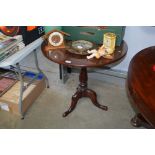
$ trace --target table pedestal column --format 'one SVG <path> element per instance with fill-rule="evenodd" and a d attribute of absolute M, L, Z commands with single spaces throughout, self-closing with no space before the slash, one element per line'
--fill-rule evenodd
<path fill-rule="evenodd" d="M 80 84 L 79 85 L 77 88 L 77 89 L 76 93 L 72 96 L 72 99 L 70 107 L 63 115 L 63 117 L 65 117 L 74 110 L 76 106 L 79 99 L 83 97 L 89 97 L 94 105 L 99 108 L 106 111 L 108 110 L 108 107 L 103 105 L 100 105 L 97 100 L 97 96 L 95 92 L 93 90 L 89 89 L 88 90 L 87 83 L 88 79 L 87 72 L 87 68 L 81 68 L 80 74 L 79 77 Z"/>

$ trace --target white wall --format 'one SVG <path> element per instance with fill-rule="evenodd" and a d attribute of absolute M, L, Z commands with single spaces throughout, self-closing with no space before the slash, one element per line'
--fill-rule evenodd
<path fill-rule="evenodd" d="M 130 61 L 135 54 L 141 50 L 147 47 L 151 46 L 155 46 L 155 27 L 151 27 L 137 26 L 127 26 L 126 29 L 124 39 L 126 42 L 128 46 L 128 52 L 126 58 L 118 65 L 113 68 L 116 69 L 123 71 L 127 71 L 128 70 L 128 66 Z"/>

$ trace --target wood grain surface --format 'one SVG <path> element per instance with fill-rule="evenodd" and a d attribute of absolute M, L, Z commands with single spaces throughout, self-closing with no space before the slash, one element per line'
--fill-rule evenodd
<path fill-rule="evenodd" d="M 51 51 L 49 50 L 47 41 L 44 41 L 42 44 L 41 49 L 42 47 L 42 51 L 45 57 L 54 62 L 60 64 L 70 67 L 100 67 L 113 63 L 117 62 L 125 56 L 127 52 L 127 44 L 123 41 L 121 45 L 122 46 L 117 46 L 113 55 L 113 59 L 106 59 L 102 57 L 99 59 L 94 58 L 92 59 L 86 59 L 86 56 L 82 55 L 79 55 L 68 52 L 67 49 L 63 49 L 53 50 Z"/>
<path fill-rule="evenodd" d="M 143 50 L 136 54 L 131 61 L 129 66 L 127 83 L 128 89 L 129 94 L 133 101 L 133 105 L 135 106 L 145 119 L 148 122 L 154 127 L 155 127 L 155 45 L 154 47 L 150 47 Z"/>

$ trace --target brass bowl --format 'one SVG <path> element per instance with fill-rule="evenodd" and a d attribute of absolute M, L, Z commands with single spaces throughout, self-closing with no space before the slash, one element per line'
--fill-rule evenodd
<path fill-rule="evenodd" d="M 94 46 L 95 45 L 91 42 L 84 40 L 78 40 L 76 41 L 72 41 L 70 44 L 70 49 L 69 47 L 68 51 L 75 54 L 84 55 L 88 55 L 87 51 L 93 48 Z"/>

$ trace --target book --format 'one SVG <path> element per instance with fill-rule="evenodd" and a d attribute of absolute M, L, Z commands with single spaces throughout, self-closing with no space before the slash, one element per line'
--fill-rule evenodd
<path fill-rule="evenodd" d="M 19 51 L 17 46 L 15 46 L 11 48 L 6 51 L 5 51 L 1 53 L 0 54 L 0 62 L 3 61 L 18 51 Z"/>
<path fill-rule="evenodd" d="M 17 40 L 13 38 L 11 38 L 2 42 L 0 42 L 0 52 L 11 46 L 12 44 L 17 42 Z"/>
<path fill-rule="evenodd" d="M 1 77 L 0 80 L 0 97 L 2 95 L 12 87 L 17 81 L 17 80 L 9 78 L 3 77 Z"/>
<path fill-rule="evenodd" d="M 0 33 L 0 42 L 7 40 L 11 38 L 12 38 L 12 37 L 4 35 L 1 31 Z"/>
<path fill-rule="evenodd" d="M 6 36 L 1 33 L 0 34 L 0 53 L 6 51 L 12 47 L 15 46 L 21 42 L 23 42 L 23 40 L 22 35 L 18 35 L 13 37 Z"/>
<path fill-rule="evenodd" d="M 0 62 L 3 61 L 15 53 L 19 51 L 26 46 L 25 45 L 25 43 L 24 45 L 22 35 L 18 35 L 13 37 L 9 37 L 4 35 L 0 33 Z"/>

